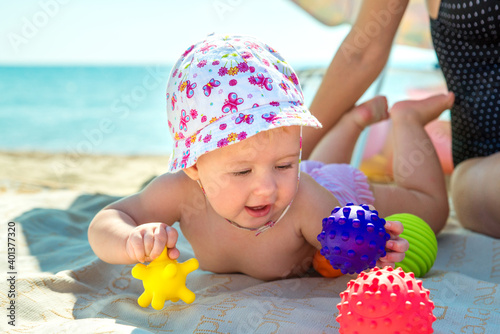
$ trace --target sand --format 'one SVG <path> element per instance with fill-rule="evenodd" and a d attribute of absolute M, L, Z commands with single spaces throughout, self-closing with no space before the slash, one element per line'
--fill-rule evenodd
<path fill-rule="evenodd" d="M 169 161 L 167 156 L 131 156 L 109 155 L 75 155 L 34 152 L 0 152 L 0 195 L 10 192 L 19 193 L 33 193 L 50 190 L 71 190 L 88 193 L 102 193 L 121 196 L 131 194 L 140 189 L 143 184 L 155 176 L 163 174 Z"/>

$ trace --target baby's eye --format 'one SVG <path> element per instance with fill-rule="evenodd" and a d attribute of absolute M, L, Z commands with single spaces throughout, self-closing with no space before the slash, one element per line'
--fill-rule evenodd
<path fill-rule="evenodd" d="M 241 176 L 249 174 L 252 171 L 250 170 L 242 170 L 244 171 L 233 172 L 233 175 L 237 176 Z"/>
<path fill-rule="evenodd" d="M 292 164 L 287 164 L 285 165 L 281 165 L 275 167 L 280 170 L 284 170 L 292 168 Z"/>

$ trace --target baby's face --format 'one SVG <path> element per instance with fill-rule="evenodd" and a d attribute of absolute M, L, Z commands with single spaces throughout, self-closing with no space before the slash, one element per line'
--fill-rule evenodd
<path fill-rule="evenodd" d="M 296 193 L 299 167 L 300 129 L 296 126 L 264 131 L 239 143 L 221 148 L 201 156 L 198 160 L 197 164 L 200 180 L 205 190 L 207 198 L 214 210 L 221 216 L 249 228 L 259 227 L 271 220 L 275 221 L 294 197 Z"/>

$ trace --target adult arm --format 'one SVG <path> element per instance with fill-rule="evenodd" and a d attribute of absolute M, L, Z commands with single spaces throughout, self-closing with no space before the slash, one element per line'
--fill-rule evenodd
<path fill-rule="evenodd" d="M 317 143 L 338 121 L 343 114 L 354 107 L 358 100 L 378 76 L 384 67 L 389 56 L 393 40 L 404 13 L 410 0 L 364 0 L 356 20 L 350 32 L 342 43 L 328 68 L 321 84 L 310 106 L 311 111 L 323 125 L 322 130 L 304 128 L 304 135 L 308 140 L 304 140 L 304 157 L 307 158 Z"/>

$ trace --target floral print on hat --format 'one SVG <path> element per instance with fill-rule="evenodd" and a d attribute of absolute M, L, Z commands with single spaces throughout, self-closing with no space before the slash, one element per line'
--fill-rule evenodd
<path fill-rule="evenodd" d="M 209 36 L 207 39 L 189 47 L 182 55 L 173 68 L 167 86 L 166 98 L 169 130 L 174 140 L 173 152 L 169 162 L 169 172 L 175 172 L 193 165 L 201 155 L 216 149 L 239 142 L 262 131 L 284 126 L 303 126 L 322 127 L 319 122 L 304 105 L 303 96 L 296 74 L 276 50 L 252 37 L 246 36 Z"/>

